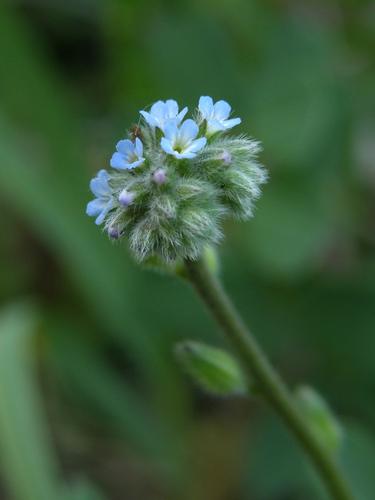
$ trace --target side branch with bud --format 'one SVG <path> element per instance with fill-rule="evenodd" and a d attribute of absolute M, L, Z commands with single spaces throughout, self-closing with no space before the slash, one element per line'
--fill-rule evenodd
<path fill-rule="evenodd" d="M 319 438 L 311 427 L 307 418 L 280 377 L 271 365 L 252 334 L 248 330 L 218 280 L 210 271 L 203 260 L 195 261 L 186 260 L 185 264 L 188 278 L 212 315 L 230 341 L 243 366 L 249 377 L 253 378 L 259 390 L 281 417 L 300 443 L 307 455 L 315 466 L 332 497 L 338 500 L 354 500 L 333 455 Z"/>

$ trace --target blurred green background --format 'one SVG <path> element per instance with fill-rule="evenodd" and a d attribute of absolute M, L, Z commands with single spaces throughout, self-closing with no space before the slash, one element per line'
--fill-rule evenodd
<path fill-rule="evenodd" d="M 194 0 L 190 1 L 50 0 L 3 0 L 0 5 L 0 274 L 0 500 L 318 500 L 327 498 L 298 448 L 269 409 L 256 400 L 215 399 L 194 388 L 177 366 L 173 353 L 175 343 L 188 337 L 227 347 L 191 290 L 179 281 L 139 269 L 130 259 L 125 245 L 113 245 L 84 213 L 90 197 L 88 182 L 98 169 L 107 167 L 115 143 L 137 118 L 138 110 L 158 99 L 174 98 L 193 109 L 201 94 L 228 100 L 243 121 L 237 130 L 263 141 L 262 161 L 271 174 L 252 222 L 226 224 L 226 239 L 220 250 L 223 280 L 246 320 L 292 387 L 308 382 L 329 401 L 346 430 L 340 459 L 359 500 L 375 499 L 375 7 L 371 1 Z"/>

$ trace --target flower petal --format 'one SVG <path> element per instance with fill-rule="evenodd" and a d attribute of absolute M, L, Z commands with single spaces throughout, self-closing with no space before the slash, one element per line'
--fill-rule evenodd
<path fill-rule="evenodd" d="M 216 102 L 214 106 L 214 115 L 215 119 L 220 120 L 224 120 L 228 118 L 230 114 L 231 110 L 231 106 L 225 101 L 223 100 L 219 100 L 221 101 Z"/>
<path fill-rule="evenodd" d="M 188 119 L 184 122 L 183 122 L 179 130 L 178 137 L 179 142 L 183 145 L 184 145 L 188 146 L 192 140 L 194 140 L 197 135 L 198 135 L 199 129 L 199 128 L 195 121 L 191 119 Z"/>
<path fill-rule="evenodd" d="M 126 169 L 127 167 L 126 168 L 127 163 L 125 157 L 121 154 L 116 152 L 116 153 L 113 154 L 111 159 L 110 161 L 110 165 L 112 168 L 119 169 Z"/>
<path fill-rule="evenodd" d="M 170 99 L 165 102 L 165 118 L 174 118 L 177 116 L 178 112 L 178 105 L 176 101 L 171 99 Z"/>
<path fill-rule="evenodd" d="M 160 100 L 158 101 L 152 105 L 151 109 L 151 113 L 158 123 L 159 125 L 164 120 L 166 113 L 166 104 L 162 101 Z"/>
<path fill-rule="evenodd" d="M 98 216 L 95 221 L 96 226 L 97 225 L 101 225 L 103 223 L 106 216 L 108 212 L 109 211 L 103 210 Z"/>
<path fill-rule="evenodd" d="M 126 139 L 124 140 L 120 140 L 116 145 L 116 150 L 120 153 L 126 157 L 132 155 L 134 151 L 134 145 L 131 140 Z"/>
<path fill-rule="evenodd" d="M 196 153 L 190 152 L 185 150 L 181 153 L 177 153 L 175 156 L 179 159 L 191 159 L 195 157 L 196 155 Z"/>
<path fill-rule="evenodd" d="M 103 169 L 102 169 L 98 171 L 97 176 L 97 177 L 103 181 L 107 181 L 111 178 L 109 172 L 107 170 Z"/>
<path fill-rule="evenodd" d="M 207 96 L 201 96 L 199 100 L 199 112 L 200 110 L 202 116 L 206 119 L 210 117 L 212 113 L 213 109 L 213 101 L 211 97 Z"/>
<path fill-rule="evenodd" d="M 178 124 L 180 124 L 183 119 L 185 116 L 188 110 L 188 107 L 186 107 L 182 109 L 178 114 L 176 118 Z"/>
<path fill-rule="evenodd" d="M 96 216 L 101 213 L 106 206 L 106 201 L 102 199 L 94 199 L 87 204 L 86 213 L 89 216 Z"/>
<path fill-rule="evenodd" d="M 165 125 L 164 128 L 164 134 L 167 139 L 173 144 L 174 144 L 177 138 L 178 134 L 178 128 L 175 120 L 168 120 Z"/>
<path fill-rule="evenodd" d="M 208 136 L 213 134 L 219 131 L 221 131 L 225 130 L 224 122 L 220 122 L 217 120 L 212 119 L 212 120 L 207 121 L 207 132 L 206 132 Z"/>
<path fill-rule="evenodd" d="M 148 124 L 149 125 L 152 127 L 155 127 L 159 124 L 151 114 L 147 112 L 142 110 L 140 113 Z"/>
<path fill-rule="evenodd" d="M 100 225 L 104 220 L 109 211 L 114 207 L 114 203 L 113 199 L 112 199 L 108 201 L 102 211 L 99 215 L 95 221 L 95 224 Z"/>
<path fill-rule="evenodd" d="M 136 136 L 135 142 L 135 146 L 134 148 L 136 153 L 139 158 L 141 158 L 143 154 L 143 144 L 141 140 L 137 137 Z"/>
<path fill-rule="evenodd" d="M 110 190 L 110 188 L 108 184 L 108 181 L 110 177 L 107 171 L 103 169 L 103 170 L 99 171 L 96 177 L 91 180 L 90 183 L 90 188 L 94 195 L 98 197 L 103 196 L 105 196 Z"/>
<path fill-rule="evenodd" d="M 187 153 L 196 153 L 203 149 L 207 142 L 207 138 L 204 137 L 194 140 L 188 148 L 184 150 L 184 154 Z"/>
<path fill-rule="evenodd" d="M 170 154 L 175 155 L 175 151 L 173 149 L 172 144 L 170 140 L 166 138 L 162 138 L 160 144 L 162 149 L 168 154 Z"/>
<path fill-rule="evenodd" d="M 141 158 L 131 163 L 126 163 L 126 164 L 125 168 L 129 170 L 135 168 L 139 166 L 144 162 L 144 158 Z"/>
<path fill-rule="evenodd" d="M 232 118 L 234 119 L 226 120 L 223 123 L 223 124 L 225 127 L 225 129 L 229 129 L 241 123 L 241 119 L 239 118 Z"/>

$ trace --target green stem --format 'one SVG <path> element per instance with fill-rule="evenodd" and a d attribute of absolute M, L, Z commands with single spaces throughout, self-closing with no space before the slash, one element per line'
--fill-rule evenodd
<path fill-rule="evenodd" d="M 217 278 L 211 273 L 203 261 L 192 261 L 186 260 L 185 265 L 189 279 L 215 319 L 232 343 L 246 370 L 256 381 L 265 397 L 281 417 L 298 440 L 312 462 L 333 499 L 340 500 L 350 500 L 354 499 L 338 466 L 332 455 L 323 446 L 310 429 L 301 415 L 287 387 L 270 363 L 253 336 L 246 327 Z"/>

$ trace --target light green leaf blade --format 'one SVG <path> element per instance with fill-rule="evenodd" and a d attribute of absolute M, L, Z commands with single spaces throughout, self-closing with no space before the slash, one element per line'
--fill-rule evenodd
<path fill-rule="evenodd" d="M 31 345 L 32 334 L 35 328 L 35 316 L 31 307 L 22 304 L 11 306 L 0 313 L 0 450 L 3 472 L 13 496 L 17 500 L 51 500 L 59 497 L 59 485 L 57 467 L 49 441 L 45 419 L 43 414 L 41 398 L 37 388 L 32 364 Z"/>

